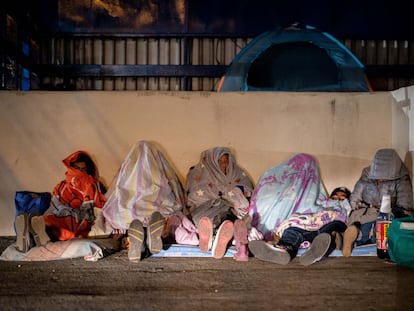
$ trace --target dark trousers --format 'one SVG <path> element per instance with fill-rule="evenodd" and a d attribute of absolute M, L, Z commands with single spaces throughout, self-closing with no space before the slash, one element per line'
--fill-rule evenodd
<path fill-rule="evenodd" d="M 296 257 L 300 246 L 304 241 L 312 242 L 317 235 L 321 233 L 327 233 L 331 234 L 333 232 L 344 232 L 347 228 L 346 224 L 341 221 L 336 220 L 322 226 L 319 230 L 314 231 L 310 231 L 295 227 L 291 227 L 285 230 L 278 244 L 285 246 L 287 250 L 292 258 Z M 326 255 L 328 255 L 335 249 L 336 245 L 334 240 L 333 240 Z"/>

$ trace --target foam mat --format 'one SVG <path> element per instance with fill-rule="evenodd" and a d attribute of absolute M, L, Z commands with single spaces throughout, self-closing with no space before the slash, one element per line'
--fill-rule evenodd
<path fill-rule="evenodd" d="M 198 246 L 181 245 L 177 244 L 170 245 L 166 245 L 160 253 L 151 255 L 157 257 L 212 257 L 211 251 L 207 252 L 201 252 Z M 376 256 L 376 248 L 375 243 L 371 245 L 367 245 L 354 248 L 352 252 L 352 256 Z M 225 254 L 225 257 L 232 257 L 236 251 L 233 245 L 227 251 Z M 332 257 L 342 257 L 342 252 L 339 250 L 335 250 L 329 255 Z M 307 249 L 300 249 L 297 256 L 300 256 Z"/>

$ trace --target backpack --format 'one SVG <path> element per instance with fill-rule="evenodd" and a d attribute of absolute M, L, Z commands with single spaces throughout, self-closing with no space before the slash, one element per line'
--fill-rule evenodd
<path fill-rule="evenodd" d="M 51 199 L 51 192 L 42 192 L 20 191 L 16 191 L 15 194 L 15 203 L 16 217 L 22 213 L 26 213 L 36 215 L 43 215 L 43 214 L 49 206 Z"/>
<path fill-rule="evenodd" d="M 388 229 L 388 252 L 391 260 L 401 266 L 405 266 L 410 268 L 414 268 L 414 215 L 402 218 L 397 218 L 393 220 Z"/>

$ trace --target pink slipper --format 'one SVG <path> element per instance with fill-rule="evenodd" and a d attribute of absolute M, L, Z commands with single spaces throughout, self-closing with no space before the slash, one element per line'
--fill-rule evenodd
<path fill-rule="evenodd" d="M 248 242 L 247 233 L 247 225 L 242 220 L 238 219 L 237 219 L 234 224 L 234 239 L 236 247 L 236 252 L 233 257 L 235 260 L 240 261 L 248 261 L 248 250 L 247 246 Z"/>
<path fill-rule="evenodd" d="M 239 219 L 237 219 L 234 223 L 234 238 L 236 242 L 240 242 L 242 244 L 248 244 L 248 238 L 247 227 L 246 223 Z"/>
<path fill-rule="evenodd" d="M 211 220 L 207 217 L 202 217 L 199 221 L 197 229 L 198 230 L 199 240 L 199 247 L 202 252 L 208 252 L 210 249 L 212 245 L 213 230 L 213 226 Z"/>
<path fill-rule="evenodd" d="M 212 248 L 212 254 L 214 258 L 218 259 L 223 258 L 227 249 L 227 246 L 229 242 L 233 237 L 234 227 L 232 222 L 228 220 L 225 220 L 220 226 L 216 233 Z"/>

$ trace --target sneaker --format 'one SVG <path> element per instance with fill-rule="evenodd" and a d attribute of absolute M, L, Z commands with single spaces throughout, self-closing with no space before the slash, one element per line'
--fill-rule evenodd
<path fill-rule="evenodd" d="M 225 220 L 220 226 L 217 231 L 216 234 L 212 247 L 212 254 L 214 258 L 218 259 L 223 258 L 227 249 L 228 244 L 232 240 L 234 231 L 234 227 L 233 223 L 229 220 Z"/>
<path fill-rule="evenodd" d="M 42 216 L 31 216 L 30 219 L 29 230 L 31 234 L 32 234 L 36 244 L 36 246 L 43 246 L 47 244 L 50 240 L 50 238 L 46 231 L 46 227 L 44 217 Z"/>
<path fill-rule="evenodd" d="M 287 265 L 291 260 L 291 255 L 287 252 L 286 248 L 280 245 L 274 245 L 267 242 L 263 240 L 254 240 L 249 242 L 248 247 L 249 249 L 255 257 L 261 260 L 267 261 L 283 265 Z"/>
<path fill-rule="evenodd" d="M 211 249 L 212 245 L 213 235 L 213 225 L 211 221 L 208 217 L 203 217 L 199 220 L 197 228 L 199 237 L 199 247 L 202 252 L 207 252 Z"/>
<path fill-rule="evenodd" d="M 130 261 L 137 262 L 141 259 L 143 242 L 144 242 L 144 229 L 142 224 L 140 220 L 136 219 L 131 222 L 128 231 L 129 246 L 128 253 L 128 257 Z"/>
<path fill-rule="evenodd" d="M 161 238 L 164 226 L 164 217 L 158 212 L 154 212 L 151 216 L 148 227 L 147 228 L 147 245 L 149 250 L 151 254 L 156 254 L 160 252 L 163 246 L 162 238 Z"/>
<path fill-rule="evenodd" d="M 312 242 L 310 247 L 301 255 L 299 259 L 301 265 L 308 266 L 322 259 L 327 252 L 330 246 L 332 239 L 331 240 L 331 235 L 327 233 L 321 233 L 316 236 Z"/>
<path fill-rule="evenodd" d="M 30 243 L 29 222 L 29 215 L 26 213 L 22 213 L 17 216 L 15 221 L 16 235 L 16 246 L 18 251 L 23 252 L 27 252 L 30 248 Z"/>
<path fill-rule="evenodd" d="M 359 233 L 359 229 L 354 225 L 350 225 L 345 231 L 343 235 L 343 242 L 342 253 L 344 257 L 348 257 L 351 256 L 352 251 L 354 243 L 357 238 Z"/>

